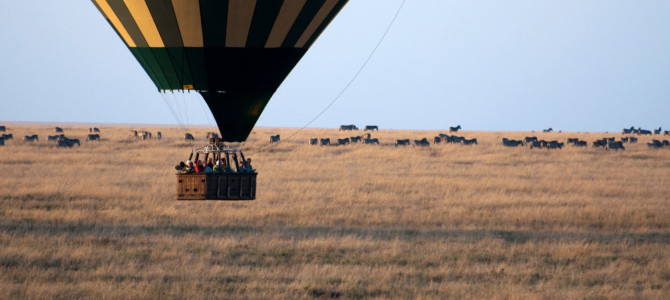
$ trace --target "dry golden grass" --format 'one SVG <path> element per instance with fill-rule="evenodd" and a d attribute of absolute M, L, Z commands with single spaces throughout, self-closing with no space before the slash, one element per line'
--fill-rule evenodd
<path fill-rule="evenodd" d="M 175 202 L 173 165 L 187 157 L 192 147 L 204 144 L 205 129 L 191 130 L 199 140 L 192 144 L 182 141 L 183 130 L 172 128 L 151 128 L 164 132 L 164 140 L 140 141 L 127 139 L 128 128 L 102 128 L 102 142 L 84 142 L 88 129 L 65 127 L 65 135 L 82 139 L 81 148 L 61 149 L 46 141 L 46 134 L 54 134 L 51 127 L 9 126 L 16 137 L 0 150 L 0 298 L 397 298 L 485 298 L 500 299 L 633 298 L 670 299 L 670 149 L 647 149 L 645 138 L 619 152 L 594 149 L 535 150 L 501 147 L 500 139 L 534 135 L 547 139 L 578 137 L 589 141 L 618 134 L 461 132 L 465 137 L 478 137 L 479 146 L 439 145 L 423 148 L 391 146 L 395 138 L 432 138 L 438 131 L 384 131 L 372 133 L 381 140 L 382 146 L 359 145 L 324 147 L 307 145 L 308 137 L 346 137 L 354 134 L 335 130 L 258 128 L 243 146 L 259 171 L 257 200 L 246 202 Z M 270 147 L 268 143 L 271 134 L 296 137 Z M 31 144 L 22 142 L 23 135 L 39 133 L 41 141 Z"/>

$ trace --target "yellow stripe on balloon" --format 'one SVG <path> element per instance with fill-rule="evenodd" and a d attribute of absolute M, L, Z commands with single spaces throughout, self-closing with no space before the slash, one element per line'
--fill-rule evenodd
<path fill-rule="evenodd" d="M 320 25 L 321 25 L 328 15 L 332 11 L 336 4 L 337 4 L 338 0 L 326 0 L 326 1 L 321 8 L 317 13 L 301 36 L 296 43 L 295 48 L 303 48 L 307 42 L 312 36 Z"/>
<path fill-rule="evenodd" d="M 199 1 L 187 0 L 172 0 L 172 3 L 177 20 L 184 46 L 187 47 L 204 47 Z"/>
<path fill-rule="evenodd" d="M 277 48 L 281 46 L 304 6 L 307 0 L 294 0 L 292 1 L 285 1 L 281 7 L 265 46 L 267 48 Z"/>
<path fill-rule="evenodd" d="M 128 47 L 136 47 L 136 45 L 123 25 L 111 8 L 106 0 L 94 0 L 102 11 L 107 19 L 109 20 L 120 35 Z"/>
<path fill-rule="evenodd" d="M 158 30 L 153 18 L 145 1 L 143 0 L 124 0 L 125 3 L 133 18 L 138 26 L 149 46 L 150 47 L 164 47 L 164 44 Z"/>

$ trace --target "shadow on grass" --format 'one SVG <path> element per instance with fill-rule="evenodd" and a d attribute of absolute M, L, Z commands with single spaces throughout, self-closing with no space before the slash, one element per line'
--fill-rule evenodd
<path fill-rule="evenodd" d="M 581 232 L 527 231 L 484 229 L 467 230 L 463 229 L 424 229 L 319 226 L 237 226 L 233 225 L 217 226 L 206 226 L 183 224 L 174 224 L 162 226 L 138 225 L 118 225 L 94 223 L 47 222 L 29 219 L 22 220 L 5 220 L 0 222 L 0 232 L 13 236 L 29 235 L 51 235 L 64 234 L 100 236 L 111 235 L 124 237 L 133 236 L 162 235 L 183 236 L 193 234 L 209 237 L 243 237 L 251 235 L 267 235 L 289 239 L 305 239 L 342 237 L 351 237 L 374 240 L 447 240 L 474 242 L 485 239 L 499 239 L 509 243 L 533 243 L 541 241 L 554 242 L 585 242 L 608 243 L 651 244 L 670 244 L 670 233 L 664 232 L 636 233 L 613 233 L 589 231 Z"/>

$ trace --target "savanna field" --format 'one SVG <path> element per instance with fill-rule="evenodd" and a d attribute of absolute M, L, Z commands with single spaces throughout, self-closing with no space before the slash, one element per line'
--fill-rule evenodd
<path fill-rule="evenodd" d="M 257 128 L 241 147 L 258 171 L 257 200 L 241 202 L 176 201 L 174 165 L 187 159 L 192 148 L 204 145 L 207 128 L 190 129 L 197 141 L 186 142 L 181 128 L 135 128 L 163 132 L 163 139 L 142 141 L 129 137 L 129 127 L 101 127 L 101 141 L 85 141 L 89 128 L 63 126 L 65 136 L 81 139 L 81 147 L 59 148 L 45 137 L 56 134 L 53 127 L 7 125 L 14 138 L 0 147 L 0 299 L 50 298 L 127 299 L 161 298 L 276 299 L 312 298 L 433 299 L 456 298 L 519 299 L 670 299 L 670 147 L 651 149 L 645 144 L 658 136 L 640 136 L 638 144 L 626 144 L 626 151 L 594 149 L 590 142 L 605 137 L 622 137 L 621 133 L 459 132 L 465 138 L 478 138 L 479 145 L 435 144 L 428 147 L 394 147 L 394 139 L 431 139 L 442 131 L 383 130 L 372 134 L 382 145 L 309 146 L 309 138 L 343 138 L 364 133 L 322 129 Z M 561 150 L 502 147 L 501 138 L 520 139 L 526 136 L 565 142 L 569 137 L 590 141 L 586 149 L 567 145 Z M 39 134 L 40 142 L 22 142 L 24 135 Z M 281 133 L 282 142 L 270 146 L 269 136 Z"/>

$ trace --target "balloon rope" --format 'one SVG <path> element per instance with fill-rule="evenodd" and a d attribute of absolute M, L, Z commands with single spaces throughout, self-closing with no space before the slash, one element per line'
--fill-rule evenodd
<path fill-rule="evenodd" d="M 331 106 L 337 102 L 340 98 L 349 88 L 362 72 L 368 64 L 382 43 L 385 39 L 391 28 L 395 22 L 401 11 L 406 1 L 407 0 L 402 0 L 401 4 L 395 14 L 385 31 L 376 45 L 365 61 L 358 70 L 353 77 L 344 87 L 340 92 L 323 110 L 296 132 L 289 136 L 286 140 L 289 140 L 294 137 L 310 125 L 325 113 Z M 262 149 L 255 153 L 261 153 L 266 149 Z"/>
<path fill-rule="evenodd" d="M 173 116 L 180 126 L 181 127 L 183 128 L 183 124 L 179 117 L 175 111 L 175 109 L 169 104 L 166 94 L 165 96 L 165 92 L 158 92 L 160 93 L 165 104 L 170 110 Z"/>

